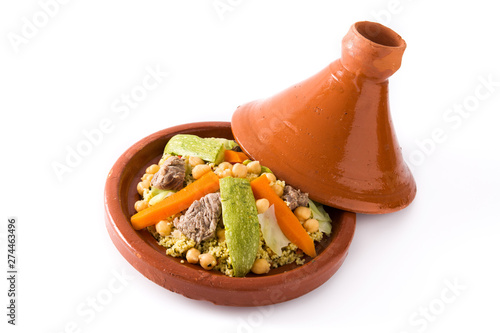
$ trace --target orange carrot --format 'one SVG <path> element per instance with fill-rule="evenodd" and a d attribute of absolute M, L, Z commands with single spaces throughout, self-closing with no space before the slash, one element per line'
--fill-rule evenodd
<path fill-rule="evenodd" d="M 247 155 L 242 152 L 238 152 L 230 150 L 225 150 L 224 154 L 224 158 L 225 162 L 234 163 L 242 163 L 249 158 Z"/>
<path fill-rule="evenodd" d="M 171 195 L 154 205 L 140 211 L 131 217 L 131 222 L 134 229 L 137 230 L 153 225 L 160 221 L 178 213 L 188 208 L 195 201 L 200 199 L 207 194 L 215 192 L 219 189 L 219 178 L 212 170 L 200 177 L 200 178 L 179 191 Z"/>
<path fill-rule="evenodd" d="M 316 252 L 314 242 L 294 214 L 286 204 L 274 191 L 269 185 L 269 181 L 266 175 L 262 175 L 250 183 L 254 194 L 255 199 L 265 198 L 269 201 L 270 205 L 274 204 L 276 217 L 279 226 L 283 233 L 289 240 L 300 248 L 305 253 L 311 257 L 316 257 Z"/>

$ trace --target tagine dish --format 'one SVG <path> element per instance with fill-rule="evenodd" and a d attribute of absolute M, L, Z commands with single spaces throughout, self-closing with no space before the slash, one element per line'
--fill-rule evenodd
<path fill-rule="evenodd" d="M 240 151 L 232 135 L 230 122 L 212 122 L 187 124 L 165 129 L 142 139 L 124 152 L 109 172 L 105 189 L 106 226 L 113 243 L 124 258 L 143 275 L 164 288 L 197 300 L 206 300 L 219 305 L 242 306 L 258 306 L 279 303 L 299 297 L 320 286 L 338 270 L 345 259 L 354 234 L 356 214 L 324 206 L 314 201 L 305 193 L 277 177 L 274 172 Z"/>

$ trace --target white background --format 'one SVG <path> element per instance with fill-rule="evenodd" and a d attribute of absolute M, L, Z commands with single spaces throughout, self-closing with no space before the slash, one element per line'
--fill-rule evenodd
<path fill-rule="evenodd" d="M 489 0 L 461 1 L 399 0 L 355 1 L 279 1 L 221 0 L 230 7 L 223 14 L 214 9 L 215 0 L 193 1 L 68 1 L 64 5 L 50 0 L 33 1 L 2 1 L 0 8 L 1 215 L 0 252 L 2 272 L 6 272 L 6 217 L 18 216 L 18 326 L 6 325 L 7 280 L 0 278 L 1 330 L 11 332 L 106 332 L 110 330 L 129 332 L 165 331 L 250 332 L 302 332 L 324 328 L 334 332 L 497 332 L 500 290 L 499 256 L 500 118 L 500 57 L 498 12 Z M 404 211 L 380 216 L 358 215 L 357 228 L 348 257 L 339 271 L 324 285 L 299 299 L 261 309 L 218 307 L 206 302 L 194 301 L 157 286 L 135 271 L 113 246 L 104 227 L 103 190 L 107 172 L 122 153 L 139 139 L 164 128 L 195 121 L 228 120 L 237 106 L 254 99 L 269 96 L 319 71 L 340 55 L 340 42 L 352 23 L 362 20 L 380 21 L 398 32 L 408 43 L 401 68 L 390 80 L 391 110 L 399 142 L 417 180 L 418 192 L 415 201 Z M 58 179 L 53 164 L 64 163 L 69 151 L 86 141 L 84 133 L 94 130 L 107 118 L 112 126 L 86 155 Z M 141 85 L 149 67 L 169 74 L 129 112 L 115 112 L 121 98 Z M 89 303 L 96 297 L 106 301 L 93 310 Z M 119 289 L 108 299 L 110 284 Z M 432 144 L 433 133 L 440 133 L 438 140 Z M 458 106 L 465 110 L 462 116 L 456 113 Z"/>

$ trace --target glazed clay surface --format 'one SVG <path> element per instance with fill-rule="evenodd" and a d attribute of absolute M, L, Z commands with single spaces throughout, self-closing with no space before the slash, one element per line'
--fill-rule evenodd
<path fill-rule="evenodd" d="M 343 40 L 341 57 L 315 75 L 269 98 L 251 102 L 239 107 L 233 114 L 232 125 L 234 137 L 246 153 L 274 171 L 278 177 L 308 193 L 312 199 L 327 205 L 350 211 L 364 213 L 387 213 L 399 210 L 410 204 L 416 193 L 416 183 L 402 156 L 401 149 L 398 143 L 390 114 L 388 92 L 388 78 L 399 69 L 406 43 L 397 33 L 382 25 L 371 22 L 357 22 L 352 26 Z"/>

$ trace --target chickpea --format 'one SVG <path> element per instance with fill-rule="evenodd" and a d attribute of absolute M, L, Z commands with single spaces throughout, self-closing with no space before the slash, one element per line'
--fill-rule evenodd
<path fill-rule="evenodd" d="M 198 179 L 211 170 L 210 166 L 206 164 L 199 164 L 201 165 L 196 165 L 192 170 L 192 175 L 194 179 Z"/>
<path fill-rule="evenodd" d="M 264 173 L 265 175 L 268 179 L 270 183 L 275 182 L 277 181 L 275 180 L 277 180 L 275 175 L 271 173 Z"/>
<path fill-rule="evenodd" d="M 233 165 L 232 170 L 233 176 L 237 178 L 246 178 L 248 171 L 246 166 L 240 163 L 237 163 Z"/>
<path fill-rule="evenodd" d="M 283 195 L 283 187 L 277 184 L 275 184 L 271 186 L 274 192 L 280 197 Z"/>
<path fill-rule="evenodd" d="M 172 224 L 164 220 L 159 221 L 161 222 L 156 223 L 155 227 L 157 232 L 162 236 L 169 236 L 172 230 Z"/>
<path fill-rule="evenodd" d="M 218 165 L 218 167 L 221 171 L 222 170 L 232 169 L 232 164 L 228 162 L 223 162 Z"/>
<path fill-rule="evenodd" d="M 206 270 L 210 270 L 214 267 L 215 267 L 217 263 L 215 258 L 212 254 L 208 253 L 204 253 L 199 256 L 199 261 L 201 266 Z"/>
<path fill-rule="evenodd" d="M 153 174 L 149 174 L 147 173 L 143 175 L 141 179 L 144 181 L 148 181 L 150 183 L 152 180 L 154 176 Z"/>
<path fill-rule="evenodd" d="M 188 250 L 186 254 L 186 258 L 188 262 L 189 263 L 193 264 L 197 264 L 199 262 L 200 252 L 200 251 L 195 248 L 192 248 Z"/>
<path fill-rule="evenodd" d="M 154 164 L 150 165 L 146 170 L 146 173 L 149 174 L 154 174 L 159 171 L 160 167 L 156 164 Z"/>
<path fill-rule="evenodd" d="M 252 272 L 256 274 L 265 274 L 269 272 L 270 270 L 270 266 L 269 262 L 265 259 L 261 259 L 256 259 L 251 269 Z"/>
<path fill-rule="evenodd" d="M 299 220 L 300 221 L 305 221 L 309 219 L 311 215 L 311 211 L 308 207 L 300 206 L 294 210 L 295 217 L 296 216 Z"/>
<path fill-rule="evenodd" d="M 247 168 L 249 173 L 258 174 L 260 174 L 261 170 L 261 166 L 259 161 L 253 161 L 247 164 Z"/>
<path fill-rule="evenodd" d="M 141 195 L 143 195 L 144 190 L 150 187 L 150 182 L 144 181 L 141 182 L 139 182 L 137 186 L 137 192 Z"/>
<path fill-rule="evenodd" d="M 219 178 L 232 177 L 233 175 L 232 170 L 230 169 L 226 169 L 221 171 L 218 173 Z"/>
<path fill-rule="evenodd" d="M 256 205 L 258 214 L 261 214 L 265 212 L 269 208 L 270 204 L 268 200 L 264 198 L 260 199 L 259 198 L 256 202 Z"/>
<path fill-rule="evenodd" d="M 145 209 L 149 206 L 148 202 L 147 202 L 143 200 L 139 200 L 135 202 L 134 207 L 137 212 L 138 212 Z"/>
<path fill-rule="evenodd" d="M 137 185 L 137 191 L 139 195 L 143 195 L 144 189 L 142 182 L 139 182 Z"/>
<path fill-rule="evenodd" d="M 197 166 L 198 165 L 205 164 L 205 163 L 201 158 L 194 156 L 190 156 L 189 159 L 189 164 L 193 167 Z"/>
<path fill-rule="evenodd" d="M 303 226 L 308 233 L 312 233 L 318 231 L 319 229 L 319 222 L 315 219 L 307 219 L 303 224 Z"/>
<path fill-rule="evenodd" d="M 217 237 L 219 242 L 221 242 L 225 241 L 225 229 L 219 229 L 217 232 Z"/>

